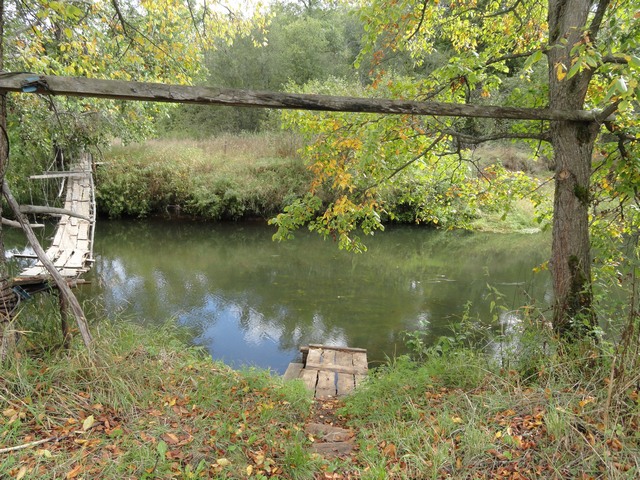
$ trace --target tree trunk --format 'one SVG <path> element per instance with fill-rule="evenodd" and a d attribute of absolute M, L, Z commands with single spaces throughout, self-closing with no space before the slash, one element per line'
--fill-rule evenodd
<path fill-rule="evenodd" d="M 595 317 L 592 310 L 591 261 L 588 216 L 592 153 L 599 126 L 594 122 L 553 121 L 551 125 L 551 137 L 556 164 L 552 251 L 550 267 L 553 278 L 554 294 L 554 311 L 553 324 L 556 331 L 567 339 L 576 339 L 584 336 L 595 325 Z M 591 76 L 591 71 L 587 69 L 569 78 L 567 73 L 571 67 L 571 48 L 584 39 L 584 33 L 589 30 L 590 0 L 549 0 L 549 48 L 547 53 L 549 65 L 549 106 L 553 109 L 569 109 L 582 108 Z"/>
<path fill-rule="evenodd" d="M 7 357 L 14 348 L 15 338 L 15 334 L 12 322 L 13 308 L 8 306 L 4 308 L 0 307 L 0 364 Z M 6 130 L 6 93 L 0 93 L 0 185 L 4 178 L 4 174 L 8 161 L 9 148 L 8 137 Z M 0 221 L 0 288 L 4 291 L 10 292 L 7 279 L 7 269 L 2 230 L 2 224 Z M 4 71 L 4 50 L 3 46 L 4 30 L 4 1 L 0 0 L 0 71 Z M 2 204 L 0 201 L 0 218 L 2 218 Z"/>
<path fill-rule="evenodd" d="M 573 339 L 581 337 L 594 326 L 595 319 L 592 311 L 591 272 L 591 262 L 588 217 L 591 160 L 594 142 L 593 127 L 588 124 L 562 122 L 554 126 L 552 136 L 556 165 L 551 269 L 554 289 L 554 313 L 553 322 L 555 330 L 564 337 Z"/>

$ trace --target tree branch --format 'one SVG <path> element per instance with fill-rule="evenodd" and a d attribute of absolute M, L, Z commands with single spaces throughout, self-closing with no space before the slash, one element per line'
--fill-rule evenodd
<path fill-rule="evenodd" d="M 360 193 L 360 195 L 364 194 L 369 190 L 378 186 L 383 183 L 388 181 L 402 171 L 418 160 L 423 157 L 437 145 L 448 133 L 442 132 L 428 147 L 419 154 L 408 161 L 402 165 L 393 170 L 389 175 L 375 183 L 364 188 Z"/>
<path fill-rule="evenodd" d="M 527 57 L 531 55 L 537 51 L 535 49 L 530 51 L 514 54 L 509 54 L 498 57 L 494 59 L 490 59 L 484 64 L 488 66 L 492 64 L 497 63 L 504 61 L 515 59 Z M 543 50 L 543 54 L 544 52 L 547 50 Z"/>
<path fill-rule="evenodd" d="M 591 41 L 595 42 L 599 33 L 601 26 L 603 20 L 607 9 L 610 3 L 610 0 L 600 0 L 598 4 L 596 12 L 594 17 L 588 29 L 588 33 Z"/>
<path fill-rule="evenodd" d="M 549 130 L 538 133 L 521 133 L 499 132 L 494 134 L 478 137 L 451 130 L 444 130 L 443 132 L 466 143 L 477 145 L 478 144 L 503 139 L 521 139 L 538 140 L 547 142 L 551 142 L 551 135 Z"/>
<path fill-rule="evenodd" d="M 58 437 L 53 436 L 47 438 L 35 441 L 30 442 L 20 445 L 0 449 L 0 454 L 12 452 L 28 448 L 49 442 L 56 439 Z"/>
<path fill-rule="evenodd" d="M 609 63 L 625 65 L 629 62 L 623 57 L 612 55 L 608 55 L 603 57 L 602 58 L 602 62 L 605 63 Z"/>
<path fill-rule="evenodd" d="M 28 74 L 0 73 L 0 93 L 4 91 L 22 92 L 25 86 L 33 86 L 36 94 L 102 98 L 145 101 L 286 109 L 301 109 L 315 111 L 334 111 L 364 113 L 426 115 L 460 117 L 495 118 L 521 120 L 552 120 L 586 122 L 590 123 L 596 121 L 600 112 L 580 110 L 561 110 L 545 108 L 525 108 L 484 105 L 385 99 L 303 94 L 188 86 L 75 77 L 66 77 L 45 75 L 37 77 Z"/>
<path fill-rule="evenodd" d="M 408 42 L 410 41 L 417 35 L 421 28 L 424 21 L 425 16 L 427 7 L 429 2 L 429 0 L 423 0 L 423 2 L 420 19 L 418 24 L 406 41 Z"/>
<path fill-rule="evenodd" d="M 601 124 L 605 122 L 611 115 L 617 111 L 620 101 L 620 99 L 612 104 L 603 109 L 602 112 L 597 115 L 596 118 L 597 123 Z"/>
<path fill-rule="evenodd" d="M 127 31 L 127 23 L 122 14 L 118 3 L 118 0 L 112 0 L 112 5 L 115 11 L 121 25 L 123 29 L 123 32 L 125 36 L 129 37 L 129 35 Z"/>

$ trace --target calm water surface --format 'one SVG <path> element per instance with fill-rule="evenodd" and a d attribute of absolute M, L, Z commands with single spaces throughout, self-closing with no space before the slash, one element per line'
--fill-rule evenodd
<path fill-rule="evenodd" d="M 299 346 L 314 343 L 356 346 L 368 349 L 370 361 L 377 362 L 404 351 L 401 332 L 418 328 L 423 320 L 429 321 L 429 333 L 435 337 L 448 332 L 447 327 L 462 316 L 466 302 L 472 302 L 472 313 L 488 319 L 487 284 L 497 287 L 505 295 L 507 306 L 515 308 L 522 304 L 527 296 L 543 301 L 550 287 L 547 273 L 535 274 L 531 270 L 549 257 L 549 234 L 512 235 L 441 232 L 415 227 L 394 227 L 368 240 L 369 252 L 360 255 L 339 251 L 335 243 L 306 232 L 300 232 L 292 242 L 274 243 L 271 239 L 274 230 L 261 223 L 218 224 L 168 221 L 101 221 L 97 225 L 95 244 L 96 264 L 90 276 L 93 283 L 80 289 L 81 300 L 97 299 L 107 316 L 124 316 L 138 322 L 159 323 L 174 318 L 194 331 L 194 342 L 206 347 L 214 357 L 235 366 L 254 365 L 282 372 L 297 355 Z"/>

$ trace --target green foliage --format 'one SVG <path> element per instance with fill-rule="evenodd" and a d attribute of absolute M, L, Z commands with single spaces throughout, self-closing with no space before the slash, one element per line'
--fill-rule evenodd
<path fill-rule="evenodd" d="M 222 137 L 201 142 L 154 142 L 139 146 L 112 149 L 107 155 L 107 162 L 98 169 L 96 196 L 99 210 L 111 217 L 129 216 L 142 217 L 152 214 L 177 214 L 213 220 L 271 216 L 292 199 L 302 195 L 309 180 L 307 171 L 296 159 L 276 157 L 276 153 L 284 147 L 275 136 L 246 136 L 242 137 Z"/>
<path fill-rule="evenodd" d="M 252 31 L 235 39 L 231 44 L 221 41 L 205 53 L 205 62 L 208 72 L 205 84 L 219 87 L 274 91 L 282 91 L 288 84 L 301 85 L 313 80 L 323 80 L 332 76 L 344 76 L 352 72 L 352 64 L 357 52 L 352 45 L 359 40 L 358 24 L 346 7 L 335 5 L 302 9 L 291 3 L 274 3 L 268 7 L 266 15 L 268 22 L 264 30 L 261 24 Z M 269 121 L 270 112 L 259 109 L 215 108 L 208 106 L 180 106 L 161 122 L 161 130 L 173 136 L 177 135 L 195 138 L 201 138 L 224 132 L 254 132 L 280 128 Z"/>
<path fill-rule="evenodd" d="M 294 129 L 313 142 L 303 153 L 314 176 L 309 195 L 271 221 L 279 227 L 277 238 L 288 238 L 292 229 L 308 224 L 310 229 L 337 239 L 342 248 L 365 249 L 357 232 L 369 234 L 381 228 L 383 220 L 413 221 L 447 228 L 469 228 L 481 212 L 499 211 L 506 216 L 517 199 L 530 198 L 535 206 L 546 204 L 546 195 L 538 190 L 541 182 L 521 172 L 508 170 L 499 163 L 476 169 L 471 150 L 462 149 L 455 139 L 443 133 L 438 138 L 427 119 L 410 116 L 388 116 L 356 115 L 344 113 L 284 112 L 282 116 L 285 128 Z M 331 78 L 324 82 L 311 82 L 299 91 L 343 95 L 395 98 L 409 94 L 417 89 L 410 78 L 387 76 L 379 79 L 371 87 L 365 88 L 342 79 Z M 455 125 L 453 121 L 440 120 L 440 129 L 445 124 Z M 458 146 L 455 155 L 450 151 Z"/>
<path fill-rule="evenodd" d="M 4 47 L 5 55 L 3 67 L 5 71 L 32 72 L 36 75 L 55 75 L 188 84 L 203 74 L 202 48 L 208 45 L 211 49 L 218 40 L 230 41 L 236 34 L 246 32 L 262 21 L 261 17 L 225 16 L 216 8 L 217 2 L 208 2 L 208 7 L 178 0 L 144 1 L 139 2 L 100 0 L 89 2 L 75 0 L 66 2 L 34 1 L 27 8 L 20 2 L 6 2 L 4 10 Z M 105 147 L 114 137 L 126 142 L 147 138 L 153 131 L 155 117 L 165 115 L 170 108 L 167 104 L 102 100 L 85 98 L 12 95 L 8 99 L 8 129 L 10 133 L 12 170 L 8 174 L 18 194 L 25 193 L 29 188 L 25 181 L 26 175 L 63 167 L 52 163 L 54 155 L 61 150 L 69 162 L 78 151 Z M 206 37 L 199 34 L 201 30 L 206 31 Z"/>

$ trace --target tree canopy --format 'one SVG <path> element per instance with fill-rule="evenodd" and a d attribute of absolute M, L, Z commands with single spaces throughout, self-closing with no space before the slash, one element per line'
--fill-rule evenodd
<path fill-rule="evenodd" d="M 638 67 L 639 16 L 628 2 L 578 0 L 541 2 L 535 1 L 369 1 L 357 2 L 365 33 L 358 63 L 369 60 L 369 82 L 363 87 L 350 85 L 366 96 L 432 100 L 482 105 L 490 103 L 563 109 L 598 109 L 603 113 L 591 122 L 544 121 L 540 122 L 473 121 L 452 118 L 403 116 L 381 118 L 324 114 L 285 113 L 285 122 L 308 133 L 316 142 L 306 152 L 317 178 L 308 197 L 293 204 L 273 221 L 279 228 L 277 238 L 288 238 L 293 230 L 305 224 L 324 235 L 337 237 L 343 247 L 361 248 L 358 231 L 368 234 L 383 227 L 381 219 L 385 209 L 383 186 L 399 182 L 413 182 L 419 189 L 431 184 L 428 196 L 417 196 L 424 204 L 420 221 L 457 226 L 465 219 L 458 209 L 489 201 L 507 205 L 514 196 L 536 192 L 535 186 L 502 171 L 472 175 L 464 169 L 473 168 L 473 146 L 492 139 L 527 139 L 538 154 L 551 154 L 555 168 L 555 202 L 553 212 L 553 251 L 550 267 L 554 280 L 555 306 L 554 324 L 559 332 L 573 337 L 593 327 L 589 230 L 605 223 L 620 236 L 637 230 L 640 172 L 637 154 Z M 400 55 L 411 59 L 413 71 L 396 72 L 387 60 Z M 443 65 L 431 66 L 431 55 L 447 58 Z M 618 215 L 601 205 L 615 203 Z M 333 193 L 327 198 L 323 188 Z M 615 120 L 607 120 L 615 112 Z"/>

